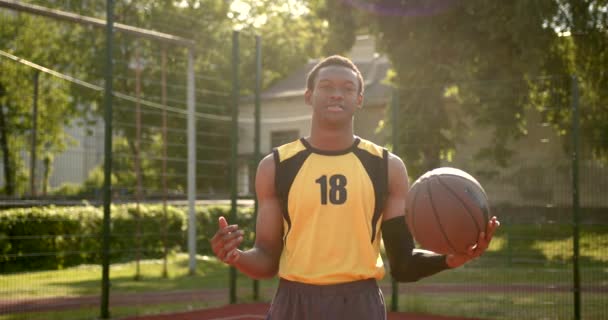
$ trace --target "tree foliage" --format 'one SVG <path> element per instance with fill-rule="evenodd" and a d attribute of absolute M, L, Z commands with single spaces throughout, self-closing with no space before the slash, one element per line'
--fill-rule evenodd
<path fill-rule="evenodd" d="M 230 120 L 209 120 L 208 116 L 229 118 L 232 106 L 232 30 L 240 30 L 240 80 L 241 94 L 250 94 L 255 86 L 254 35 L 261 35 L 263 44 L 263 88 L 280 79 L 313 56 L 318 56 L 326 36 L 325 27 L 304 1 L 239 0 L 159 1 L 115 1 L 115 22 L 194 40 L 197 117 L 197 185 L 200 190 L 228 190 L 227 160 L 230 156 Z M 168 112 L 168 153 L 172 159 L 187 159 L 186 125 L 188 52 L 187 48 L 133 36 L 116 31 L 114 35 L 113 67 L 113 91 L 133 97 L 137 96 L 136 67 L 141 66 L 139 99 L 151 103 L 162 104 L 162 53 L 166 52 L 166 103 L 173 111 Z M 105 73 L 105 30 L 6 10 L 1 12 L 0 48 L 49 68 L 102 87 Z M 22 97 L 30 97 L 32 69 L 10 62 L 3 58 L 0 76 L 2 128 L 8 137 L 2 153 L 8 161 L 0 161 L 7 167 L 5 181 L 14 181 L 10 185 L 20 184 L 19 190 L 13 188 L 10 194 L 23 193 L 27 178 L 26 165 L 19 153 L 28 150 L 27 134 L 30 129 L 31 101 Z M 43 74 L 42 86 L 49 86 L 40 97 L 48 100 L 40 105 L 46 136 L 37 143 L 49 153 L 48 159 L 64 150 L 67 139 L 63 132 L 66 126 L 80 120 L 87 127 L 93 118 L 100 122 L 103 116 L 103 94 Z M 149 150 L 141 154 L 148 157 L 146 166 L 157 170 L 156 174 L 148 173 L 151 186 L 160 186 L 161 156 L 157 153 L 162 124 L 162 109 L 141 105 L 141 141 L 136 144 L 136 102 L 114 97 L 114 135 L 126 137 L 128 148 L 114 150 L 132 162 L 138 145 Z M 105 2 L 74 0 L 62 2 L 39 0 L 30 3 L 105 20 Z M 186 161 L 177 161 L 170 164 L 172 173 L 168 183 L 183 191 L 186 183 Z M 132 181 L 128 179 L 118 184 L 127 184 Z M 120 168 L 133 168 L 124 163 Z"/>
<path fill-rule="evenodd" d="M 342 15 L 335 11 L 329 24 L 330 34 L 339 35 L 347 24 L 351 30 L 369 29 L 376 37 L 379 49 L 389 57 L 394 69 L 389 81 L 400 90 L 399 119 L 388 119 L 391 123 L 400 125 L 400 141 L 425 142 L 404 144 L 398 151 L 406 160 L 415 175 L 439 165 L 440 160 L 453 151 L 469 116 L 474 124 L 489 128 L 493 132 L 490 144 L 479 153 L 503 166 L 512 154 L 508 143 L 526 134 L 526 108 L 538 108 L 548 122 L 553 124 L 559 134 L 569 135 L 571 126 L 571 102 L 572 96 L 570 75 L 576 75 L 579 80 L 581 99 L 581 128 L 589 150 L 598 158 L 606 158 L 608 147 L 608 120 L 606 111 L 608 86 L 608 77 L 601 70 L 608 62 L 608 2 L 603 0 L 497 1 L 464 1 L 418 0 L 404 1 L 378 0 L 362 1 L 335 1 L 352 7 Z M 447 113 L 448 109 L 455 104 L 465 111 L 461 114 Z M 353 16 L 351 9 L 359 12 Z M 325 8 L 338 6 L 334 3 Z"/>
<path fill-rule="evenodd" d="M 33 125 L 34 75 L 38 71 L 3 57 L 0 63 L 2 71 L 0 75 L 0 131 L 3 138 L 0 142 L 2 146 L 5 188 L 4 192 L 11 195 L 24 193 L 29 172 L 24 169 L 24 159 L 20 156 L 22 152 L 30 151 Z M 70 42 L 77 29 L 63 31 L 59 23 L 43 22 L 42 18 L 22 15 L 12 15 L 1 11 L 2 23 L 0 27 L 0 48 L 18 57 L 23 57 L 33 62 L 61 72 L 70 69 L 77 59 L 72 59 L 64 54 L 64 45 Z M 39 85 L 37 106 L 38 112 L 36 148 L 38 154 L 51 154 L 63 151 L 71 141 L 66 135 L 63 128 L 71 124 L 76 116 L 87 120 L 88 112 L 78 108 L 71 97 L 69 83 L 58 81 L 51 76 L 39 72 Z M 56 37 L 61 32 L 65 36 L 61 38 Z"/>

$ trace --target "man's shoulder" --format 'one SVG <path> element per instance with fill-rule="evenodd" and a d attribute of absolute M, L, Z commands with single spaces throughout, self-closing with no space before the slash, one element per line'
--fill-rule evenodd
<path fill-rule="evenodd" d="M 281 162 L 292 157 L 297 154 L 305 150 L 306 150 L 306 146 L 302 143 L 301 138 L 293 141 L 279 146 L 274 149 L 274 153 L 276 158 L 278 155 L 278 161 Z"/>
<path fill-rule="evenodd" d="M 388 155 L 388 153 L 387 149 L 371 141 L 361 138 L 359 138 L 360 142 L 358 143 L 357 148 L 361 149 L 369 153 L 374 156 L 380 157 L 382 158 Z"/>

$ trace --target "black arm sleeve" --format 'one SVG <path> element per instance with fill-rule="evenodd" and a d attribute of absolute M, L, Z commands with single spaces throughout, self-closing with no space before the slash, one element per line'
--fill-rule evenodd
<path fill-rule="evenodd" d="M 406 224 L 405 217 L 401 216 L 384 221 L 381 226 L 383 239 L 390 266 L 390 272 L 393 278 L 400 282 L 413 282 L 425 277 L 432 275 L 448 268 L 445 261 L 445 255 L 441 255 L 426 251 L 414 249 L 414 240 Z"/>

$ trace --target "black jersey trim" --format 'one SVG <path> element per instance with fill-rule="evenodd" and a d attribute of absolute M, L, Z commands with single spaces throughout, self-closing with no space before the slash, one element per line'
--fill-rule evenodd
<path fill-rule="evenodd" d="M 376 235 L 378 230 L 378 223 L 384 210 L 386 200 L 386 196 L 388 188 L 388 152 L 385 148 L 381 158 L 362 149 L 357 149 L 352 152 L 356 155 L 363 165 L 372 183 L 374 191 L 375 203 L 372 218 L 371 242 L 373 243 L 376 239 Z"/>
<path fill-rule="evenodd" d="M 288 208 L 288 203 L 289 193 L 294 180 L 304 162 L 310 154 L 310 150 L 304 149 L 293 156 L 282 161 L 279 157 L 279 153 L 277 149 L 273 149 L 273 153 L 275 158 L 275 164 L 276 168 L 275 173 L 275 187 L 281 208 L 283 217 L 286 222 L 288 227 L 286 232 L 285 232 L 283 241 L 286 243 L 292 224 Z"/>
<path fill-rule="evenodd" d="M 361 140 L 359 137 L 356 137 L 352 145 L 349 147 L 345 149 L 341 150 L 324 150 L 318 149 L 312 146 L 304 137 L 300 138 L 301 143 L 306 147 L 306 149 L 313 153 L 323 155 L 331 156 L 335 156 L 347 154 L 355 150 Z"/>

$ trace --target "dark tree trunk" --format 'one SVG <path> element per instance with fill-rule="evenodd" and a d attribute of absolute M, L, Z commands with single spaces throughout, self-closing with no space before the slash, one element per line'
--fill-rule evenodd
<path fill-rule="evenodd" d="M 4 111 L 4 107 L 0 105 L 0 149 L 2 150 L 3 158 L 3 166 L 5 177 L 6 187 L 4 192 L 8 195 L 14 195 L 15 191 L 15 178 L 12 166 L 8 143 L 8 129 L 6 123 Z M 0 94 L 4 91 L 0 84 Z"/>

